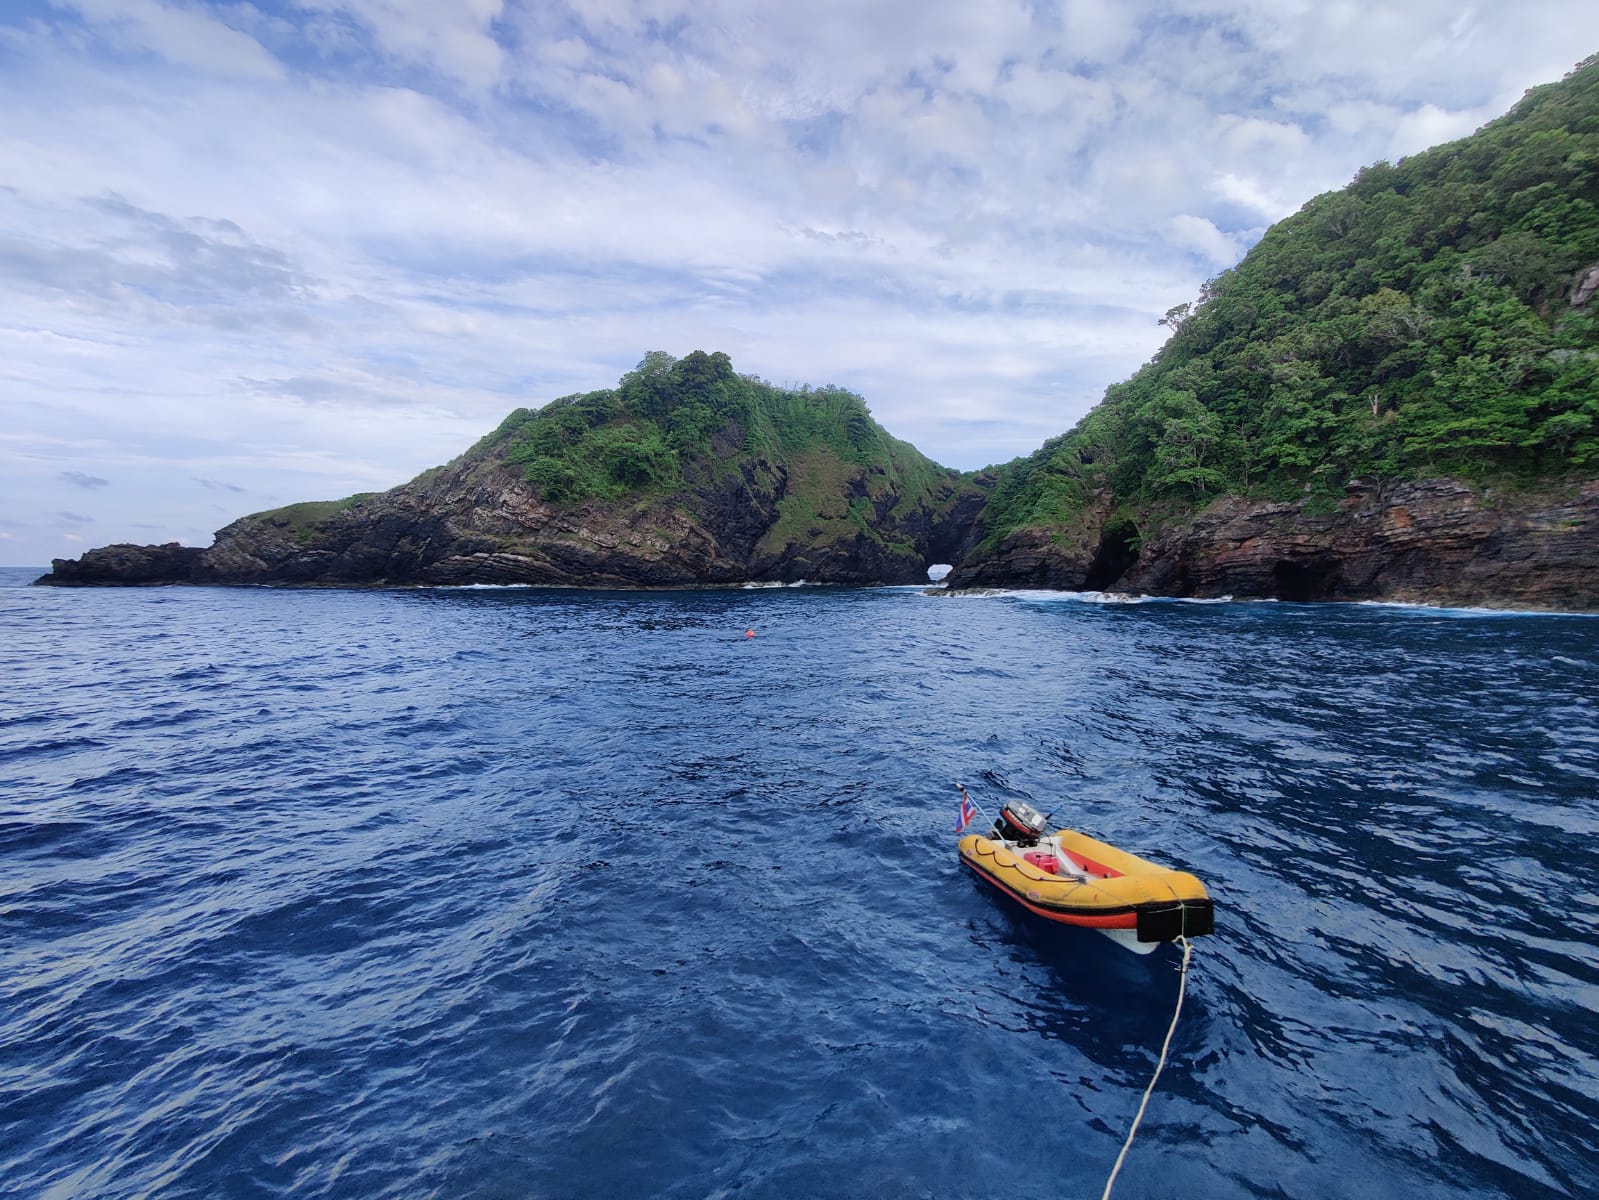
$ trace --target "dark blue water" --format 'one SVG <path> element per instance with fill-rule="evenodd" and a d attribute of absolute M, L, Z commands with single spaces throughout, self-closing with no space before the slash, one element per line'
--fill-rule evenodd
<path fill-rule="evenodd" d="M 1098 1197 L 1148 1079 L 1177 995 L 1174 948 L 1140 959 L 1094 933 L 1039 927 L 958 870 L 952 827 L 958 778 L 987 806 L 1022 797 L 1101 837 L 1200 874 L 1217 898 L 1217 934 L 1200 940 L 1171 1059 L 1116 1187 L 1117 1197 L 1581 1197 L 1599 1193 L 1599 619 L 1363 607 L 1090 603 L 1059 597 L 937 598 L 912 590 L 601 594 L 524 590 L 344 592 L 185 589 L 85 590 L 0 588 L 0 1194 L 22 1197 Z"/>

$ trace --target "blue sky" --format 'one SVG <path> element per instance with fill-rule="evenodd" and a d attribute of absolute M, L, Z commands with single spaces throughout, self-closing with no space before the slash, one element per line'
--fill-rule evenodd
<path fill-rule="evenodd" d="M 1242 255 L 1268 225 L 1372 163 L 1467 134 L 1599 47 L 1599 6 L 1585 0 L 1469 5 L 1431 0 L 1061 0 L 1057 3 L 863 2 L 368 0 L 204 4 L 169 0 L 12 0 L 0 22 L 0 564 L 35 565 L 115 541 L 204 543 L 235 516 L 285 503 L 386 488 L 457 454 L 515 407 L 612 384 L 648 351 L 725 350 L 740 370 L 779 383 L 841 384 L 862 394 L 886 428 L 949 466 L 972 468 L 1022 455 L 1068 427 L 1161 344 L 1160 316 Z"/>

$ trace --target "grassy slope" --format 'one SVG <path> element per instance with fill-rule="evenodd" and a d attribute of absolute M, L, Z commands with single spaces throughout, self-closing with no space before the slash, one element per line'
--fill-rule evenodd
<path fill-rule="evenodd" d="M 305 542 L 321 524 L 331 517 L 379 493 L 362 492 L 337 500 L 299 502 L 279 508 L 249 515 L 246 520 L 262 522 L 286 530 L 298 541 Z"/>

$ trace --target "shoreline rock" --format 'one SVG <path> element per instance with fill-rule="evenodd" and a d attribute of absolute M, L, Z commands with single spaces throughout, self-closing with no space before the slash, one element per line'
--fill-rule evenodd
<path fill-rule="evenodd" d="M 1433 479 L 1353 486 L 1336 506 L 1223 498 L 1196 513 L 1153 529 L 1141 543 L 1131 526 L 1107 528 L 1102 506 L 1072 529 L 1025 528 L 984 558 L 966 557 L 943 583 L 945 594 L 1042 589 L 1172 597 L 1391 602 L 1572 612 L 1599 610 L 1599 479 L 1521 491 Z M 862 534 L 855 545 L 757 547 L 771 525 L 756 496 L 722 497 L 717 508 L 741 517 L 739 535 L 647 506 L 622 514 L 557 512 L 531 500 L 515 478 L 500 477 L 488 494 L 462 484 L 485 481 L 470 465 L 421 494 L 403 489 L 363 501 L 330 517 L 310 532 L 269 514 L 242 519 L 221 531 L 212 547 L 112 545 L 61 561 L 35 583 L 50 586 L 146 586 L 189 584 L 367 588 L 517 584 L 599 590 L 672 590 L 790 584 L 857 586 L 924 584 L 932 524 L 922 531 L 923 552 L 894 555 Z M 980 496 L 954 507 L 938 535 L 946 546 L 972 546 L 979 532 Z M 520 529 L 520 544 L 511 550 L 498 531 L 507 525 Z"/>
<path fill-rule="evenodd" d="M 51 572 L 33 581 L 35 585 L 70 586 L 157 586 L 178 583 L 194 582 L 194 571 L 206 551 L 172 542 L 161 545 L 139 545 L 122 543 L 89 550 L 77 559 L 53 559 Z"/>
<path fill-rule="evenodd" d="M 951 477 L 930 495 L 906 496 L 860 467 L 843 477 L 844 493 L 831 500 L 839 514 L 785 533 L 784 502 L 789 493 L 788 467 L 757 458 L 698 476 L 679 492 L 571 507 L 546 503 L 518 466 L 484 450 L 387 492 L 336 503 L 300 505 L 242 518 L 219 531 L 210 548 L 117 545 L 89 551 L 77 560 L 54 560 L 52 571 L 33 582 L 42 586 L 257 585 L 300 587 L 386 587 L 518 584 L 606 589 L 664 589 L 806 582 L 849 586 L 927 583 L 927 566 L 965 554 L 980 535 L 984 493 Z M 838 519 L 848 512 L 860 513 L 858 521 Z"/>
<path fill-rule="evenodd" d="M 1473 486 L 1451 478 L 1352 486 L 1343 501 L 1326 511 L 1307 501 L 1273 502 L 1226 497 L 1189 516 L 1158 527 L 1134 547 L 1127 538 L 1103 536 L 1092 551 L 1082 538 L 1047 541 L 1047 531 L 1019 531 L 990 558 L 957 568 L 949 582 L 952 589 L 1041 586 L 1142 596 L 1268 598 L 1293 601 L 1390 601 L 1579 612 L 1599 609 L 1599 480 L 1571 482 L 1524 491 Z M 1094 576 L 1122 548 L 1129 560 L 1113 579 Z"/>

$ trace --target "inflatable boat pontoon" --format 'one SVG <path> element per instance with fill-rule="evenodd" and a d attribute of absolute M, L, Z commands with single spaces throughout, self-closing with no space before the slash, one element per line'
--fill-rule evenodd
<path fill-rule="evenodd" d="M 1213 905 L 1204 886 L 1193 874 L 1163 867 L 1073 830 L 1044 834 L 1045 817 L 1026 804 L 1006 803 L 989 836 L 970 834 L 958 843 L 961 859 L 977 876 L 1032 913 L 1058 923 L 1099 930 L 1133 951 L 1147 954 L 1161 943 L 1213 932 Z"/>

